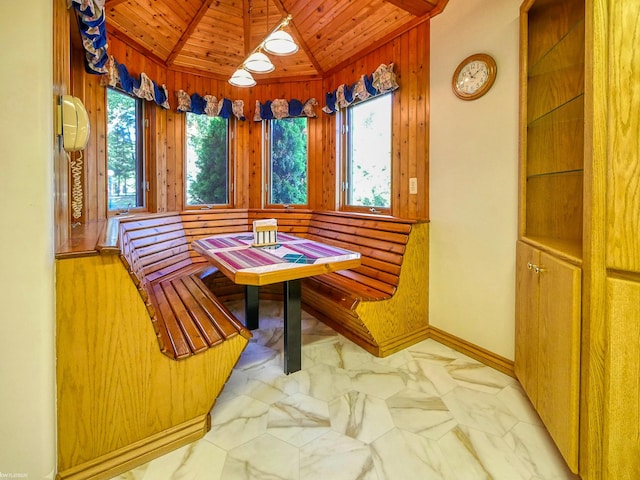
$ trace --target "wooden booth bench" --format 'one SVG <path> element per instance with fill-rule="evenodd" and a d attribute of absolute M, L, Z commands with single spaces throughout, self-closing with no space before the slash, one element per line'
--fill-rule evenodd
<path fill-rule="evenodd" d="M 157 215 L 120 221 L 121 256 L 147 306 L 163 353 L 175 359 L 182 359 L 205 350 L 234 334 L 249 335 L 221 301 L 242 297 L 245 288 L 233 284 L 190 247 L 192 241 L 215 234 L 250 231 L 253 220 L 276 217 L 279 230 L 361 253 L 361 267 L 302 279 L 302 307 L 376 356 L 386 356 L 427 337 L 428 240 L 426 224 L 385 216 L 338 212 L 273 210 L 228 210 L 188 211 L 177 214 Z M 261 297 L 276 298 L 281 297 L 281 285 L 261 286 Z"/>
<path fill-rule="evenodd" d="M 250 220 L 275 217 L 280 230 L 360 253 L 362 265 L 357 268 L 306 278 L 302 280 L 302 296 L 303 308 L 334 329 L 376 356 L 387 356 L 428 337 L 428 224 L 386 216 L 332 211 L 315 211 L 308 213 L 257 210 L 249 212 Z"/>

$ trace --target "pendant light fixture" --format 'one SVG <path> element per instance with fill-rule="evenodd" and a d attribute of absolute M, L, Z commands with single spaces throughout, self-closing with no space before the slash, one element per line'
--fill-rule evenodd
<path fill-rule="evenodd" d="M 267 73 L 272 72 L 275 68 L 273 64 L 270 60 L 265 54 L 260 51 L 257 51 L 253 53 L 245 60 L 244 65 L 245 69 L 251 72 L 256 73 Z"/>
<path fill-rule="evenodd" d="M 256 85 L 256 82 L 251 73 L 246 70 L 243 66 L 242 66 L 237 69 L 229 80 L 229 83 L 234 86 L 241 87 L 251 87 Z"/>
<path fill-rule="evenodd" d="M 285 32 L 283 28 L 289 25 L 293 15 L 288 14 L 247 57 L 237 69 L 229 80 L 230 85 L 241 87 L 251 87 L 257 84 L 250 72 L 257 73 L 268 73 L 274 71 L 275 67 L 269 58 L 264 52 L 280 56 L 289 55 L 298 52 L 298 46 L 289 33 Z"/>
<path fill-rule="evenodd" d="M 277 30 L 267 37 L 264 42 L 264 50 L 268 53 L 279 56 L 284 56 L 293 54 L 298 51 L 298 46 L 294 41 L 291 35 L 283 30 Z"/>

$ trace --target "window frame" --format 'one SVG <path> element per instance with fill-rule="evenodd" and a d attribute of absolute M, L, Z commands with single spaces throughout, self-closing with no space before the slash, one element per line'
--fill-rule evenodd
<path fill-rule="evenodd" d="M 262 120 L 263 156 L 264 173 L 263 184 L 263 202 L 264 208 L 306 209 L 309 209 L 309 194 L 310 190 L 309 173 L 309 117 L 287 117 L 280 120 L 285 120 L 288 118 L 300 118 L 305 120 L 307 124 L 306 161 L 306 178 L 307 182 L 306 191 L 306 203 L 302 204 L 284 204 L 271 202 L 271 187 L 273 178 L 271 166 L 272 164 L 271 160 L 272 152 L 271 148 L 272 142 L 272 126 L 274 121 L 278 121 L 278 119 Z"/>
<path fill-rule="evenodd" d="M 110 216 L 126 212 L 143 212 L 148 210 L 149 200 L 150 185 L 147 179 L 147 174 L 149 167 L 147 163 L 146 148 L 147 139 L 146 135 L 148 120 L 146 114 L 145 102 L 141 99 L 117 87 L 107 86 L 105 90 L 105 115 L 106 147 L 105 158 L 106 186 L 105 191 L 107 215 Z M 124 209 L 120 208 L 110 208 L 109 179 L 108 170 L 109 172 L 108 135 L 108 91 L 110 90 L 128 97 L 135 101 L 136 110 L 135 114 L 136 126 L 136 155 L 137 159 L 136 172 L 139 184 L 136 188 L 136 201 L 142 204 Z"/>
<path fill-rule="evenodd" d="M 393 132 L 393 105 L 394 99 L 393 92 L 389 92 L 384 94 L 371 97 L 367 100 L 363 100 L 353 103 L 344 109 L 339 111 L 336 121 L 336 129 L 338 157 L 340 177 L 338 185 L 339 195 L 339 203 L 338 207 L 340 211 L 357 212 L 366 213 L 391 215 L 393 207 L 394 193 L 394 184 L 393 179 L 394 167 L 393 163 L 394 155 Z M 366 102 L 377 99 L 388 96 L 391 105 L 389 123 L 390 146 L 389 163 L 389 190 L 390 194 L 389 207 L 352 205 L 348 202 L 350 193 L 349 189 L 351 180 L 352 149 L 351 147 L 353 142 L 351 137 L 352 125 L 352 119 L 351 114 L 352 108 L 359 106 Z"/>
<path fill-rule="evenodd" d="M 188 172 L 187 168 L 188 162 L 187 114 L 199 115 L 191 112 L 185 112 L 183 123 L 184 133 L 184 142 L 183 165 L 184 178 L 183 183 L 183 206 L 184 210 L 205 208 L 210 209 L 217 209 L 234 208 L 236 202 L 235 197 L 235 185 L 236 157 L 235 155 L 236 147 L 235 143 L 237 123 L 237 119 L 233 118 L 225 119 L 227 126 L 227 203 L 223 204 L 211 204 L 207 203 L 197 204 L 188 204 Z"/>

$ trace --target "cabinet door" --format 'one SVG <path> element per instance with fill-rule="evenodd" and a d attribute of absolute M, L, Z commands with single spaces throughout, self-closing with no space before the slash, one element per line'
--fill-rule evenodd
<path fill-rule="evenodd" d="M 536 404 L 538 412 L 570 468 L 577 473 L 578 457 L 580 354 L 581 294 L 581 269 L 542 252 L 540 258 L 540 278 L 539 327 L 538 398 Z"/>
<path fill-rule="evenodd" d="M 538 285 L 539 277 L 528 265 L 539 265 L 540 252 L 523 242 L 518 242 L 516 248 L 516 314 L 515 337 L 515 372 L 523 388 L 534 405 L 537 403 L 538 391 L 538 353 L 539 349 L 538 320 Z"/>

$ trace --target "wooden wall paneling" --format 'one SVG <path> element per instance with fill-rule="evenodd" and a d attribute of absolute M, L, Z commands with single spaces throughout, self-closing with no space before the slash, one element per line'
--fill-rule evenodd
<path fill-rule="evenodd" d="M 233 129 L 234 133 L 233 144 L 233 151 L 234 155 L 233 162 L 234 175 L 232 204 L 236 207 L 241 208 L 245 208 L 240 206 L 245 204 L 246 190 L 246 186 L 248 183 L 248 171 L 247 166 L 249 130 L 251 120 L 248 115 L 247 105 L 245 101 L 245 114 L 246 120 L 243 122 L 235 119 Z"/>
<path fill-rule="evenodd" d="M 394 62 L 400 88 L 394 93 L 393 152 L 393 215 L 424 220 L 428 220 L 428 88 L 428 71 L 429 53 L 428 47 L 429 29 L 429 21 L 419 25 L 361 58 L 328 75 L 323 81 L 323 92 L 335 90 L 339 84 L 353 82 L 363 73 L 370 74 L 382 63 Z M 336 119 L 338 115 L 332 115 L 324 122 L 325 148 L 323 157 L 325 173 L 337 165 L 337 160 L 334 152 L 338 140 L 336 136 Z M 419 196 L 421 201 L 409 194 L 409 176 L 418 177 Z M 328 208 L 335 208 L 331 204 L 338 201 L 326 191 L 334 188 L 325 182 L 323 202 Z M 334 175 L 333 183 L 337 182 Z M 424 65 L 420 69 L 417 65 Z"/>
<path fill-rule="evenodd" d="M 609 48 L 606 44 L 608 24 L 605 1 L 594 1 L 585 3 L 585 43 L 584 160 L 584 188 L 585 200 L 583 270 L 583 303 L 581 365 L 580 454 L 580 472 L 585 480 L 602 478 L 603 440 L 605 364 L 605 332 L 607 328 L 607 308 L 606 247 L 606 180 L 608 167 L 606 159 L 608 155 L 607 138 L 608 130 L 600 126 L 608 124 L 607 104 L 604 93 L 608 89 L 609 73 L 602 65 L 606 65 Z"/>
<path fill-rule="evenodd" d="M 429 111 L 430 85 L 430 22 L 426 22 L 418 28 L 417 48 L 421 54 L 415 61 L 417 90 L 415 101 L 416 107 L 416 114 L 415 127 L 417 131 L 417 136 L 415 166 L 415 171 L 418 181 L 418 189 L 415 218 L 426 221 L 429 217 L 429 135 L 430 115 Z"/>
<path fill-rule="evenodd" d="M 106 160 L 106 95 L 105 88 L 100 85 L 100 76 L 87 74 L 84 68 L 84 52 L 74 49 L 71 57 L 72 94 L 78 97 L 83 101 L 89 117 L 90 125 L 90 133 L 87 145 L 82 153 L 83 161 L 83 185 L 84 201 L 83 216 L 79 221 L 84 225 L 105 219 L 107 210 L 106 199 L 106 181 L 107 177 Z M 72 153 L 74 159 L 79 157 L 79 153 Z M 70 190 L 72 186 L 70 178 Z"/>
<path fill-rule="evenodd" d="M 186 125 L 186 114 L 176 112 L 173 117 L 174 119 L 174 145 L 175 145 L 173 158 L 167 158 L 167 211 L 179 211 L 184 209 L 184 192 L 185 188 L 184 183 L 184 170 L 186 150 L 185 151 Z"/>
<path fill-rule="evenodd" d="M 65 0 L 53 0 L 53 84 L 52 101 L 54 105 L 53 111 L 56 112 L 59 104 L 59 96 L 68 93 L 70 82 L 70 15 L 67 9 Z M 63 246 L 68 244 L 69 238 L 69 206 L 67 164 L 66 156 L 61 147 L 61 142 L 55 131 L 54 133 L 54 205 L 54 242 L 56 252 L 60 251 Z"/>
<path fill-rule="evenodd" d="M 620 0 L 605 2 L 594 2 L 594 61 L 593 74 L 598 82 L 593 87 L 596 115 L 593 125 L 594 144 L 597 148 L 594 160 L 606 179 L 606 198 L 602 217 L 596 218 L 600 225 L 605 225 L 606 245 L 603 262 L 607 268 L 606 291 L 606 319 L 601 331 L 604 335 L 604 342 L 596 344 L 592 339 L 592 345 L 604 348 L 604 365 L 596 355 L 591 367 L 595 374 L 600 367 L 604 377 L 602 415 L 602 439 L 593 434 L 593 446 L 600 447 L 596 442 L 601 440 L 603 478 L 630 480 L 637 477 L 640 470 L 640 331 L 640 241 L 638 233 L 640 226 L 640 149 L 640 122 L 636 113 L 640 104 L 640 85 L 637 80 L 640 70 L 635 52 L 640 38 L 640 3 Z M 609 20 L 603 33 L 601 25 L 604 13 Z M 601 238 L 594 238 L 594 246 L 602 248 Z M 594 381 L 594 395 L 599 385 Z"/>
<path fill-rule="evenodd" d="M 320 176 L 316 183 L 320 189 L 317 201 L 320 209 L 333 210 L 338 208 L 339 199 L 341 194 L 341 189 L 339 184 L 341 180 L 341 174 L 338 170 L 337 155 L 337 150 L 339 146 L 337 142 L 336 129 L 336 118 L 337 114 L 329 115 L 322 112 L 325 102 L 324 92 L 329 89 L 323 88 L 323 93 L 318 100 L 319 104 L 318 109 L 322 130 L 321 134 L 322 138 L 321 155 L 322 160 L 321 164 L 318 168 L 320 172 Z"/>
<path fill-rule="evenodd" d="M 309 181 L 308 202 L 310 208 L 322 208 L 323 172 L 323 124 L 322 117 L 324 114 L 321 109 L 322 94 L 321 81 L 313 82 L 314 91 L 311 91 L 311 84 L 304 84 L 310 88 L 305 88 L 301 101 L 304 102 L 310 98 L 315 97 L 319 104 L 315 106 L 316 118 L 309 118 L 309 162 L 308 169 Z"/>
<path fill-rule="evenodd" d="M 176 112 L 177 100 L 175 93 L 176 89 L 176 77 L 180 77 L 180 72 L 168 71 L 166 75 L 166 84 L 168 92 L 168 98 L 171 109 L 166 112 L 165 139 L 165 152 L 164 165 L 149 166 L 152 170 L 156 191 L 154 195 L 156 211 L 161 212 L 169 211 L 168 200 L 168 187 L 167 174 L 169 161 L 176 155 L 176 140 L 175 131 L 178 113 Z M 151 160 L 150 164 L 154 163 Z"/>
<path fill-rule="evenodd" d="M 392 117 L 393 124 L 392 133 L 392 154 L 394 158 L 392 165 L 392 191 L 396 197 L 392 199 L 392 214 L 401 217 L 407 217 L 409 208 L 408 181 L 407 168 L 409 164 L 409 145 L 408 140 L 411 134 L 409 119 L 411 106 L 409 100 L 411 85 L 409 70 L 409 33 L 390 43 L 395 47 L 392 56 L 395 63 L 395 70 L 398 82 L 402 86 L 394 94 L 394 101 Z"/>
<path fill-rule="evenodd" d="M 149 190 L 147 193 L 147 210 L 151 212 L 162 212 L 166 211 L 166 195 L 162 192 L 166 187 L 166 172 L 168 139 L 167 122 L 168 112 L 164 109 L 150 103 L 145 105 L 147 106 L 145 117 L 149 119 L 148 126 L 145 130 L 147 133 L 145 137 L 149 143 L 149 147 L 145 149 L 147 156 L 145 164 L 146 165 L 145 178 L 149 183 Z"/>
<path fill-rule="evenodd" d="M 97 142 L 95 154 L 96 156 L 96 174 L 97 218 L 100 220 L 104 219 L 108 210 L 107 197 L 107 180 L 108 176 L 107 167 L 107 130 L 106 119 L 107 115 L 106 106 L 106 88 L 100 85 L 100 80 L 99 76 L 92 76 L 91 82 L 94 93 L 95 109 L 95 137 Z"/>
<path fill-rule="evenodd" d="M 640 41 L 640 6 L 635 3 L 623 6 L 619 1 L 612 10 L 616 23 L 609 42 L 609 51 L 612 52 L 608 62 L 609 80 L 608 97 L 610 109 L 609 117 L 614 120 L 609 122 L 611 134 L 609 140 L 609 171 L 614 173 L 608 175 L 608 210 L 607 214 L 610 224 L 607 253 L 608 267 L 636 272 L 640 271 L 640 119 L 637 113 L 640 103 L 640 65 L 634 51 L 629 51 L 627 46 L 632 45 L 637 46 Z"/>
<path fill-rule="evenodd" d="M 247 192 L 247 196 L 246 201 L 249 208 L 262 208 L 263 204 L 262 193 L 262 184 L 263 180 L 262 165 L 262 122 L 254 122 L 252 113 L 251 112 L 249 117 L 247 117 L 248 127 L 246 131 L 247 135 L 244 159 L 248 183 L 244 185 Z M 250 102 L 249 111 L 254 113 L 255 109 L 255 100 L 263 102 L 269 99 L 264 91 L 264 87 L 260 86 L 253 87 L 250 93 L 254 99 Z"/>
<path fill-rule="evenodd" d="M 626 278 L 607 278 L 607 321 L 609 328 L 606 357 L 604 400 L 606 415 L 604 416 L 603 435 L 604 478 L 610 479 L 631 480 L 637 477 L 640 470 L 640 382 L 637 375 L 640 370 L 640 323 L 636 320 L 640 318 L 640 274 Z"/>

